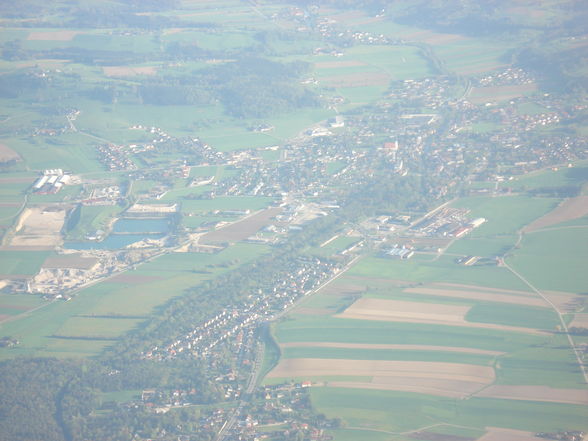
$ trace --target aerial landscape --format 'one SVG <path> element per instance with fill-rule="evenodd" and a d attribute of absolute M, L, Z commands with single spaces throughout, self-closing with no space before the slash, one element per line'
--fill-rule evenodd
<path fill-rule="evenodd" d="M 0 440 L 11 441 L 497 441 L 588 441 L 588 4 L 581 0 L 21 0 L 0 4 Z"/>

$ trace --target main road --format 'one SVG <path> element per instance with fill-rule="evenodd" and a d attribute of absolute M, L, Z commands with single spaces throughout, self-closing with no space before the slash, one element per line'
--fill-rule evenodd
<path fill-rule="evenodd" d="M 253 397 L 253 393 L 257 384 L 263 364 L 264 352 L 265 352 L 263 343 L 259 341 L 257 349 L 253 368 L 249 378 L 245 392 L 241 396 L 239 404 L 232 412 L 217 434 L 215 441 L 223 441 L 227 435 L 236 423 L 243 407 L 250 403 Z M 327 280 L 319 286 L 306 292 L 304 296 L 287 308 L 271 317 L 268 321 L 275 321 L 287 314 L 294 308 L 304 301 L 310 296 L 316 293 L 334 281 L 354 265 L 362 256 L 358 255 L 345 265 L 341 270 L 334 274 Z"/>

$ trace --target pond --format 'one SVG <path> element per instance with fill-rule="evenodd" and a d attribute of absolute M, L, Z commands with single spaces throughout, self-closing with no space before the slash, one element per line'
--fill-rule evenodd
<path fill-rule="evenodd" d="M 159 239 L 165 236 L 170 230 L 170 222 L 166 219 L 120 219 L 114 224 L 112 233 L 101 241 L 73 241 L 64 243 L 64 248 L 84 250 L 93 249 L 99 249 L 112 250 L 121 249 L 133 243 L 148 239 Z"/>

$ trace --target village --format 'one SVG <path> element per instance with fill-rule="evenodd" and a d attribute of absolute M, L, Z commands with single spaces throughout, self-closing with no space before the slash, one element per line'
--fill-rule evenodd
<path fill-rule="evenodd" d="M 280 147 L 282 159 L 278 162 L 260 160 L 259 151 L 254 149 L 229 152 L 217 152 L 198 138 L 178 139 L 159 128 L 136 124 L 130 128 L 154 136 L 146 148 L 133 144 L 125 147 L 104 145 L 100 147 L 106 166 L 129 171 L 133 180 L 171 178 L 184 180 L 189 187 L 209 186 L 211 190 L 197 197 L 211 199 L 227 196 L 263 196 L 276 198 L 284 208 L 276 223 L 267 227 L 270 234 L 257 234 L 249 240 L 279 244 L 279 237 L 302 228 L 306 222 L 337 209 L 337 185 L 361 185 L 374 167 L 385 166 L 399 176 L 425 171 L 432 178 L 446 181 L 436 189 L 439 200 L 461 182 L 486 181 L 491 185 L 475 190 L 481 194 L 499 193 L 508 190 L 508 179 L 515 174 L 568 163 L 588 157 L 583 139 L 551 136 L 536 142 L 532 131 L 537 125 L 554 124 L 573 117 L 583 108 L 568 105 L 549 95 L 531 98 L 513 97 L 509 102 L 479 107 L 468 102 L 467 95 L 457 101 L 448 95 L 454 86 L 448 78 L 401 81 L 392 90 L 390 98 L 401 98 L 409 102 L 418 100 L 433 113 L 415 114 L 391 108 L 384 102 L 359 114 L 332 119 Z M 70 267 L 49 265 L 31 280 L 18 279 L 5 282 L 4 290 L 35 292 L 67 300 L 70 291 L 139 263 L 160 253 L 156 247 L 165 246 L 165 241 L 155 240 L 140 245 L 141 251 L 82 251 L 80 257 L 94 261 Z M 137 169 L 136 164 L 169 149 L 190 152 L 194 165 L 224 165 L 237 171 L 219 181 L 212 176 L 189 178 L 191 165 L 184 162 L 160 172 Z M 441 216 L 413 227 L 407 234 L 414 236 L 462 237 L 483 220 L 454 219 L 446 213 Z M 83 178 L 69 171 L 46 170 L 33 182 L 31 192 L 42 195 L 55 194 L 67 186 L 84 184 Z M 115 182 L 91 187 L 78 201 L 86 206 L 123 204 L 128 191 Z M 510 69 L 480 77 L 472 88 L 499 87 L 527 86 L 535 80 L 521 69 Z M 485 119 L 496 120 L 498 124 L 510 127 L 508 131 L 498 129 L 487 134 L 474 134 L 464 128 Z M 13 244 L 60 245 L 60 225 L 57 231 L 52 231 L 42 237 L 52 237 L 47 244 L 16 234 Z M 514 109 L 529 101 L 550 112 L 520 116 Z M 377 221 L 374 225 L 380 235 L 395 235 L 395 223 Z M 445 132 L 439 130 L 448 123 L 444 119 L 445 112 L 459 109 L 461 117 Z M 389 256 L 412 257 L 404 243 L 397 246 L 387 245 Z M 163 183 L 142 198 L 160 199 L 173 187 Z M 225 225 L 218 222 L 192 232 L 202 234 Z M 103 240 L 109 232 L 99 231 L 86 239 Z M 507 169 L 502 164 L 515 164 Z M 238 216 L 249 215 L 235 211 Z"/>

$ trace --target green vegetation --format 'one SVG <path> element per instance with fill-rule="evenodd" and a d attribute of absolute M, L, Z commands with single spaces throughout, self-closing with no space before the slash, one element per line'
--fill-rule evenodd
<path fill-rule="evenodd" d="M 509 264 L 532 284 L 540 289 L 565 291 L 579 293 L 585 293 L 588 285 L 588 275 L 585 270 L 585 263 L 588 256 L 588 251 L 584 243 L 578 239 L 578 234 L 584 234 L 585 228 L 580 226 L 579 229 L 561 229 L 532 233 L 525 235 L 519 249 L 514 252 L 512 257 L 507 260 Z"/>
<path fill-rule="evenodd" d="M 444 256 L 436 261 L 426 262 L 413 260 L 405 261 L 397 261 L 385 258 L 371 257 L 362 260 L 350 270 L 349 275 L 372 278 L 380 277 L 417 282 L 431 282 L 435 281 L 465 284 L 472 284 L 497 288 L 524 290 L 528 290 L 527 286 L 505 268 L 490 266 L 465 266 L 456 264 L 450 256 Z"/>
<path fill-rule="evenodd" d="M 262 343 L 264 346 L 264 357 L 262 362 L 262 366 L 260 370 L 259 381 L 260 381 L 276 366 L 280 359 L 282 354 L 281 350 L 275 339 L 271 325 L 269 326 L 265 326 L 261 329 L 262 337 Z"/>
<path fill-rule="evenodd" d="M 121 211 L 121 207 L 117 206 L 80 206 L 80 219 L 67 234 L 67 239 L 82 239 L 89 234 L 94 234 L 96 231 L 101 230 L 105 231 L 116 216 Z"/>
<path fill-rule="evenodd" d="M 79 349 L 84 353 L 76 356 L 98 355 L 116 339 L 143 323 L 160 306 L 171 299 L 185 294 L 186 290 L 229 271 L 267 252 L 267 248 L 261 245 L 237 244 L 215 255 L 184 253 L 168 254 L 141 266 L 138 270 L 126 272 L 121 282 L 108 280 L 82 290 L 75 298 L 68 302 L 46 303 L 44 307 L 17 321 L 4 324 L 1 329 L 1 336 L 14 336 L 22 342 L 17 348 L 0 349 L 0 357 L 12 357 L 19 354 L 51 354 L 55 356 L 73 356 Z M 57 339 L 52 337 L 78 337 L 71 339 Z M 46 257 L 48 253 L 36 252 Z"/>
<path fill-rule="evenodd" d="M 546 198 L 532 198 L 519 196 L 494 197 L 496 198 L 481 197 L 463 198 L 454 204 L 455 207 L 471 209 L 470 215 L 472 218 L 483 217 L 488 221 L 482 225 L 471 233 L 471 237 L 486 237 L 500 235 L 513 234 L 521 228 L 537 218 L 553 209 L 558 203 L 558 199 Z"/>
<path fill-rule="evenodd" d="M 141 321 L 140 319 L 114 318 L 107 318 L 86 316 L 84 317 L 73 317 L 67 320 L 57 331 L 57 336 L 62 337 L 108 339 L 115 337 L 136 327 Z"/>
<path fill-rule="evenodd" d="M 562 187 L 578 185 L 585 181 L 588 170 L 584 163 L 580 163 L 578 167 L 570 168 L 562 168 L 536 171 L 522 176 L 516 177 L 512 180 L 501 183 L 501 187 L 510 187 L 514 189 L 538 189 L 543 187 L 548 188 Z"/>
<path fill-rule="evenodd" d="M 561 335 L 556 335 L 551 338 L 547 339 L 541 344 L 521 349 L 511 354 L 499 358 L 498 362 L 497 379 L 497 384 L 526 385 L 545 385 L 556 388 L 583 389 L 587 388 L 582 379 L 582 374 L 578 366 L 574 361 L 574 356 L 565 337 Z"/>
<path fill-rule="evenodd" d="M 582 406 L 545 403 L 473 398 L 466 400 L 454 400 L 446 398 L 414 394 L 380 391 L 334 388 L 313 388 L 311 394 L 313 402 L 319 411 L 330 417 L 338 416 L 349 426 L 355 428 L 377 429 L 394 432 L 402 432 L 416 429 L 433 424 L 453 424 L 472 427 L 481 427 L 488 426 L 511 428 L 520 430 L 557 431 L 561 427 L 572 427 L 576 430 L 585 430 L 586 425 L 582 417 L 584 410 Z"/>
<path fill-rule="evenodd" d="M 48 251 L 0 251 L 0 264 L 1 272 L 6 275 L 33 275 L 38 272 L 42 264 L 51 253 Z"/>
<path fill-rule="evenodd" d="M 513 235 L 506 235 L 508 236 L 490 237 L 478 237 L 472 238 L 467 236 L 455 242 L 448 248 L 447 252 L 451 254 L 472 255 L 483 257 L 488 257 L 501 256 L 512 249 L 516 242 L 517 237 Z"/>
<path fill-rule="evenodd" d="M 298 342 L 323 342 L 377 344 L 410 344 L 467 347 L 488 350 L 511 352 L 533 344 L 538 344 L 542 341 L 541 337 L 520 333 L 470 328 L 435 325 L 388 322 L 346 319 L 329 317 L 319 317 L 305 318 L 297 317 L 296 320 L 285 321 L 276 328 L 276 337 L 279 343 Z"/>
<path fill-rule="evenodd" d="M 540 308 L 525 306 L 508 304 L 492 303 L 476 304 L 471 308 L 466 316 L 466 320 L 472 322 L 489 323 L 493 323 L 506 325 L 548 330 L 554 330 L 560 323 L 556 313 L 546 308 Z"/>
<path fill-rule="evenodd" d="M 557 224 L 544 231 L 521 234 L 522 229 L 569 197 L 588 193 L 588 170 L 583 135 L 588 134 L 586 31 L 588 9 L 579 1 L 493 2 L 430 0 L 340 0 L 267 2 L 162 0 L 0 1 L 3 30 L 0 40 L 0 213 L 2 291 L 0 298 L 0 432 L 7 441 L 102 439 L 108 441 L 214 439 L 223 423 L 248 414 L 259 420 L 270 440 L 309 439 L 314 429 L 323 429 L 336 440 L 479 439 L 490 426 L 536 431 L 588 430 L 585 407 L 537 401 L 485 399 L 470 395 L 458 399 L 421 394 L 330 387 L 330 381 L 371 382 L 372 377 L 327 375 L 263 379 L 282 359 L 325 358 L 335 366 L 347 359 L 457 363 L 496 372 L 496 385 L 538 386 L 578 390 L 587 387 L 554 309 L 444 296 L 440 290 L 520 290 L 539 300 L 532 287 L 575 294 L 562 310 L 568 323 L 586 295 L 586 216 Z M 179 212 L 168 220 L 171 230 L 162 247 L 95 252 L 106 274 L 81 289 L 63 290 L 59 281 L 80 276 L 75 268 L 43 274 L 57 281 L 55 290 L 38 286 L 43 295 L 20 294 L 48 257 L 69 250 L 35 251 L 10 246 L 17 213 L 28 208 L 72 210 L 64 228 L 51 233 L 76 242 L 110 226 L 130 204 L 178 204 Z M 439 253 L 429 251 L 450 239 L 423 237 L 404 224 L 385 234 L 371 230 L 373 217 L 408 215 L 413 220 L 455 197 L 452 207 L 469 209 L 468 219 L 483 217 L 488 221 Z M 279 204 L 284 215 L 258 237 L 277 239 L 270 245 L 237 243 L 220 250 L 197 242 L 200 231 Z M 339 315 L 360 298 L 411 301 L 415 310 L 399 321 L 344 319 Z M 45 169 L 64 169 L 73 181 L 61 189 L 34 191 L 32 185 Z M 312 388 L 244 391 L 253 373 L 261 385 L 312 379 Z M 409 261 L 383 258 L 382 250 L 395 243 L 412 243 L 418 250 Z M 93 190 L 117 185 L 122 191 L 105 206 L 83 205 Z M 285 220 L 293 211 L 302 217 L 314 203 L 327 215 L 301 225 Z M 440 325 L 433 306 L 455 308 L 455 326 Z M 455 261 L 466 254 L 489 258 L 468 267 Z M 336 274 L 338 278 L 317 293 L 301 296 Z M 439 288 L 438 295 L 411 292 L 407 287 Z M 328 119 L 342 115 L 346 127 L 330 128 Z M 155 389 L 153 403 L 142 403 L 141 391 Z M 286 315 L 280 313 L 297 294 L 302 300 Z M 317 136 L 308 129 L 328 126 L 333 135 Z M 304 343 L 342 343 L 341 347 L 304 347 Z M 361 258 L 344 275 L 338 274 L 357 253 Z M 194 179 L 215 176 L 209 184 L 192 187 Z M 397 156 L 382 144 L 398 140 Z M 340 254 L 361 239 L 365 247 Z M 420 113 L 437 116 L 427 121 L 409 116 Z M 544 112 L 554 117 L 552 122 L 537 119 Z M 265 346 L 264 360 L 258 360 L 259 344 Z M 578 344 L 588 342 L 588 336 L 573 336 Z M 154 410 L 170 405 L 164 415 Z M 268 317 L 281 317 L 261 326 Z"/>

